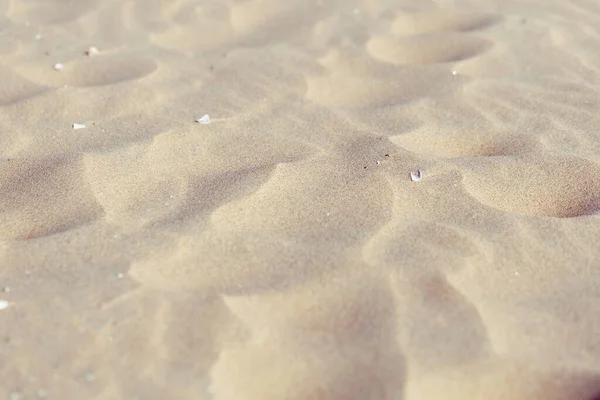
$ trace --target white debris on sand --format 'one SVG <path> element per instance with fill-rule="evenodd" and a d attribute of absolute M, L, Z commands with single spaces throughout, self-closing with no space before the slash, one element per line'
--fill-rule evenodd
<path fill-rule="evenodd" d="M 206 124 L 210 123 L 210 118 L 208 114 L 206 114 L 201 117 L 202 118 L 196 119 L 196 122 L 202 124 Z"/>
<path fill-rule="evenodd" d="M 420 181 L 422 177 L 422 173 L 420 169 L 417 169 L 416 172 L 410 172 L 410 177 L 411 181 Z"/>
<path fill-rule="evenodd" d="M 63 69 L 63 64 L 61 63 L 55 63 L 53 67 L 56 71 L 59 71 Z"/>
<path fill-rule="evenodd" d="M 8 308 L 9 306 L 9 302 L 5 300 L 0 300 L 0 310 L 4 310 Z"/>
<path fill-rule="evenodd" d="M 90 46 L 86 51 L 85 54 L 88 56 L 90 56 L 98 54 L 99 52 L 98 48 L 94 46 Z"/>
<path fill-rule="evenodd" d="M 87 128 L 86 127 L 86 125 L 77 123 L 73 123 L 72 126 L 72 128 L 76 130 L 81 129 Z"/>

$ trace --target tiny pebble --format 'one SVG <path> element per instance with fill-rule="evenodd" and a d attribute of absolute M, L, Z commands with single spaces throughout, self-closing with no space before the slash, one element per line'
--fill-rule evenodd
<path fill-rule="evenodd" d="M 117 273 L 116 276 L 118 279 L 122 279 L 124 276 L 124 274 L 122 273 Z"/>
<path fill-rule="evenodd" d="M 8 308 L 9 306 L 9 302 L 5 300 L 0 300 L 0 310 L 4 310 Z"/>
<path fill-rule="evenodd" d="M 378 160 L 376 162 L 377 165 L 380 165 L 381 162 Z"/>
<path fill-rule="evenodd" d="M 5 293 L 9 293 L 11 290 L 11 288 L 10 287 L 6 287 L 3 289 Z"/>
<path fill-rule="evenodd" d="M 38 40 L 40 40 L 42 37 L 43 36 L 39 33 L 35 35 L 35 39 Z"/>
<path fill-rule="evenodd" d="M 61 63 L 58 63 L 54 64 L 54 69 L 57 71 L 59 71 L 63 69 L 63 64 Z"/>
<path fill-rule="evenodd" d="M 86 125 L 77 123 L 73 123 L 72 126 L 72 128 L 76 130 L 86 128 Z"/>
<path fill-rule="evenodd" d="M 210 122 L 210 118 L 208 114 L 205 114 L 200 118 L 196 120 L 197 123 L 206 124 L 208 124 Z"/>
<path fill-rule="evenodd" d="M 452 75 L 457 75 L 457 71 L 456 70 L 452 70 Z"/>
<path fill-rule="evenodd" d="M 88 56 L 91 56 L 99 53 L 99 49 L 94 46 L 90 46 L 86 52 L 84 53 Z"/>

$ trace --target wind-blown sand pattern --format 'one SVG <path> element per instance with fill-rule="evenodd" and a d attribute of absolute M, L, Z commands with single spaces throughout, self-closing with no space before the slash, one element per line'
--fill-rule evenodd
<path fill-rule="evenodd" d="M 0 0 L 0 301 L 0 399 L 126 399 L 315 400 L 369 399 L 594 400 L 600 397 L 600 5 L 592 1 L 248 0 L 93 0 L 71 1 Z M 211 123 L 194 122 L 207 113 Z M 420 169 L 420 181 L 409 177 Z M 85 54 L 94 45 L 99 54 Z"/>

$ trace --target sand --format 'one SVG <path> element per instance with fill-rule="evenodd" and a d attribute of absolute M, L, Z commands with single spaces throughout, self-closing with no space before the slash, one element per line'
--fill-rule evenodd
<path fill-rule="evenodd" d="M 243 0 L 91 0 L 69 1 L 0 0 L 0 399 L 119 399 L 318 400 L 369 399 L 594 400 L 600 396 L 600 4 L 587 0 Z"/>

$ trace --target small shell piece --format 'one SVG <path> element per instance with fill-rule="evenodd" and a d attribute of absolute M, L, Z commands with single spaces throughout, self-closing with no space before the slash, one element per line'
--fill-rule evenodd
<path fill-rule="evenodd" d="M 72 128 L 76 130 L 81 129 L 87 128 L 86 127 L 86 125 L 77 123 L 73 123 L 72 126 Z"/>
<path fill-rule="evenodd" d="M 202 124 L 206 124 L 210 123 L 210 118 L 208 114 L 206 114 L 201 117 L 202 118 L 196 119 L 196 122 Z"/>
<path fill-rule="evenodd" d="M 5 300 L 0 300 L 0 310 L 3 310 L 8 308 L 9 306 L 9 302 Z"/>
<path fill-rule="evenodd" d="M 63 64 L 61 63 L 55 63 L 53 67 L 56 71 L 59 71 L 63 69 Z"/>
<path fill-rule="evenodd" d="M 416 172 L 411 171 L 410 173 L 410 177 L 411 181 L 420 181 L 422 177 L 422 173 L 420 169 L 417 169 Z"/>
<path fill-rule="evenodd" d="M 94 46 L 90 46 L 86 51 L 85 54 L 88 56 L 92 56 L 98 54 L 99 52 L 98 48 Z"/>

